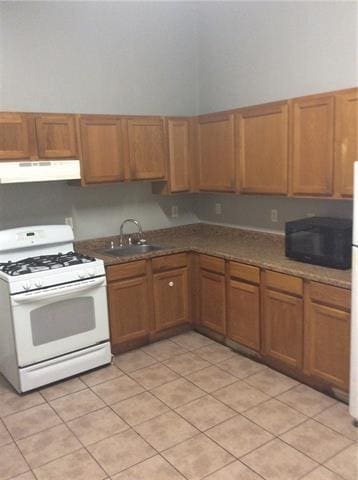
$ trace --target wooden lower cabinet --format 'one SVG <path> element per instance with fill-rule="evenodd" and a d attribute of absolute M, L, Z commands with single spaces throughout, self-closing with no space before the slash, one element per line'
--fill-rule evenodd
<path fill-rule="evenodd" d="M 258 286 L 236 280 L 230 279 L 229 286 L 228 297 L 229 301 L 227 333 L 229 339 L 256 351 L 260 351 L 260 290 Z"/>
<path fill-rule="evenodd" d="M 257 267 L 231 262 L 226 263 L 222 258 L 205 255 L 195 255 L 195 262 L 191 262 L 187 254 L 181 253 L 107 267 L 108 297 L 112 351 L 116 353 L 149 341 L 162 331 L 165 335 L 173 329 L 191 323 L 194 309 L 196 322 L 207 329 L 262 355 L 262 361 L 319 388 L 334 387 L 344 391 L 348 391 L 349 377 L 350 328 L 350 290 L 314 282 L 304 282 L 301 278 L 272 271 L 262 271 Z M 190 301 L 192 287 L 198 296 Z"/>
<path fill-rule="evenodd" d="M 218 333 L 222 334 L 226 334 L 226 314 L 225 316 L 226 303 L 225 275 L 201 269 L 199 270 L 200 293 L 200 305 L 199 320 L 200 324 Z"/>
<path fill-rule="evenodd" d="M 117 281 L 109 285 L 108 290 L 108 295 L 111 337 L 112 347 L 120 344 L 137 340 L 144 337 L 149 334 L 150 315 L 149 290 L 148 281 L 146 276 Z"/>
<path fill-rule="evenodd" d="M 303 299 L 295 296 L 288 292 L 277 291 L 267 287 L 265 282 L 262 295 L 263 303 L 262 314 L 263 338 L 263 354 L 288 366 L 298 370 L 302 369 L 303 349 Z M 287 277 L 292 278 L 283 274 L 282 278 Z M 287 285 L 291 285 L 288 280 Z"/>
<path fill-rule="evenodd" d="M 155 329 L 156 331 L 184 324 L 189 322 L 189 302 L 188 267 L 155 274 L 153 276 L 154 308 L 155 314 Z"/>
<path fill-rule="evenodd" d="M 148 263 L 144 260 L 140 260 L 117 265 L 109 266 L 106 271 L 108 286 L 108 296 L 109 318 L 112 352 L 115 353 L 146 342 L 149 337 L 150 327 L 152 316 L 152 307 L 149 282 L 147 273 Z"/>
<path fill-rule="evenodd" d="M 350 292 L 344 289 L 311 283 L 308 287 L 305 322 L 305 359 L 304 364 L 306 373 L 342 390 L 348 390 L 349 384 L 350 331 Z M 320 287 L 321 298 L 313 298 L 315 285 Z"/>

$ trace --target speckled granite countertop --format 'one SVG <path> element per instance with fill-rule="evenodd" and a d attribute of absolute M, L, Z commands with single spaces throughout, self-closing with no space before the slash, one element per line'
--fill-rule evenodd
<path fill-rule="evenodd" d="M 75 242 L 76 251 L 103 259 L 106 266 L 146 258 L 150 258 L 170 254 L 189 251 L 222 257 L 228 260 L 233 260 L 280 272 L 289 274 L 312 280 L 346 288 L 351 288 L 351 270 L 339 270 L 317 266 L 290 260 L 284 255 L 284 237 L 279 235 L 242 230 L 234 228 L 204 224 L 189 225 L 145 232 L 145 237 L 148 243 L 166 247 L 161 250 L 148 253 L 123 257 L 115 257 L 103 255 L 99 251 L 109 247 L 112 240 L 118 246 L 118 236 Z"/>

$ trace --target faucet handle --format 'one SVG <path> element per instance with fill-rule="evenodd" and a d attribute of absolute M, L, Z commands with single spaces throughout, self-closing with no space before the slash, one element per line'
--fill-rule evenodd
<path fill-rule="evenodd" d="M 142 245 L 145 244 L 146 244 L 147 241 L 145 240 L 147 239 L 141 238 L 138 243 Z"/>

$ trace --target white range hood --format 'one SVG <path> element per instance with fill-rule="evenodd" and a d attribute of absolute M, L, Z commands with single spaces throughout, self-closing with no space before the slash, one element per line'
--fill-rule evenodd
<path fill-rule="evenodd" d="M 79 160 L 40 160 L 38 161 L 1 162 L 0 163 L 0 183 L 21 183 L 30 182 L 53 181 L 79 179 L 81 178 L 80 173 L 80 164 Z"/>

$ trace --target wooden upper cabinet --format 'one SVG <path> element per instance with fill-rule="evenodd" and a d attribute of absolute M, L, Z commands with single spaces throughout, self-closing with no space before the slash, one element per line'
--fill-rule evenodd
<path fill-rule="evenodd" d="M 288 186 L 287 174 L 288 168 L 288 106 L 286 102 L 284 102 L 242 109 L 236 115 L 236 131 L 237 151 L 239 167 L 239 177 L 240 191 L 247 193 L 282 194 L 287 194 Z"/>
<path fill-rule="evenodd" d="M 128 146 L 129 168 L 129 178 L 132 180 L 163 180 L 166 176 L 166 154 L 164 130 L 164 120 L 160 117 L 141 117 L 139 118 L 131 118 L 126 120 Z"/>
<path fill-rule="evenodd" d="M 236 190 L 235 140 L 234 118 L 234 114 L 211 114 L 198 117 L 197 129 L 198 153 L 198 167 L 199 171 L 198 188 L 202 191 L 225 191 L 230 192 Z"/>
<path fill-rule="evenodd" d="M 68 158 L 77 158 L 77 146 L 75 120 L 74 116 L 70 115 L 42 115 L 35 118 L 36 130 L 36 134 L 39 158 L 51 159 Z"/>
<path fill-rule="evenodd" d="M 25 114 L 7 113 L 0 113 L 0 160 L 17 160 L 30 158 L 29 139 L 28 118 Z"/>
<path fill-rule="evenodd" d="M 291 143 L 292 195 L 332 196 L 333 192 L 334 128 L 334 95 L 318 95 L 294 99 L 291 103 Z"/>
<path fill-rule="evenodd" d="M 124 166 L 123 137 L 120 118 L 113 116 L 79 116 L 79 128 L 81 140 L 81 157 L 82 177 L 85 184 L 112 182 L 120 181 L 124 179 Z"/>
<path fill-rule="evenodd" d="M 169 165 L 169 188 L 172 193 L 190 191 L 191 185 L 191 163 L 192 159 L 191 134 L 191 120 L 187 118 L 169 118 L 166 120 L 167 124 L 167 129 L 169 153 L 168 161 Z"/>
<path fill-rule="evenodd" d="M 336 95 L 335 136 L 335 194 L 340 197 L 351 197 L 353 194 L 353 162 L 358 160 L 358 88 L 351 91 Z"/>

